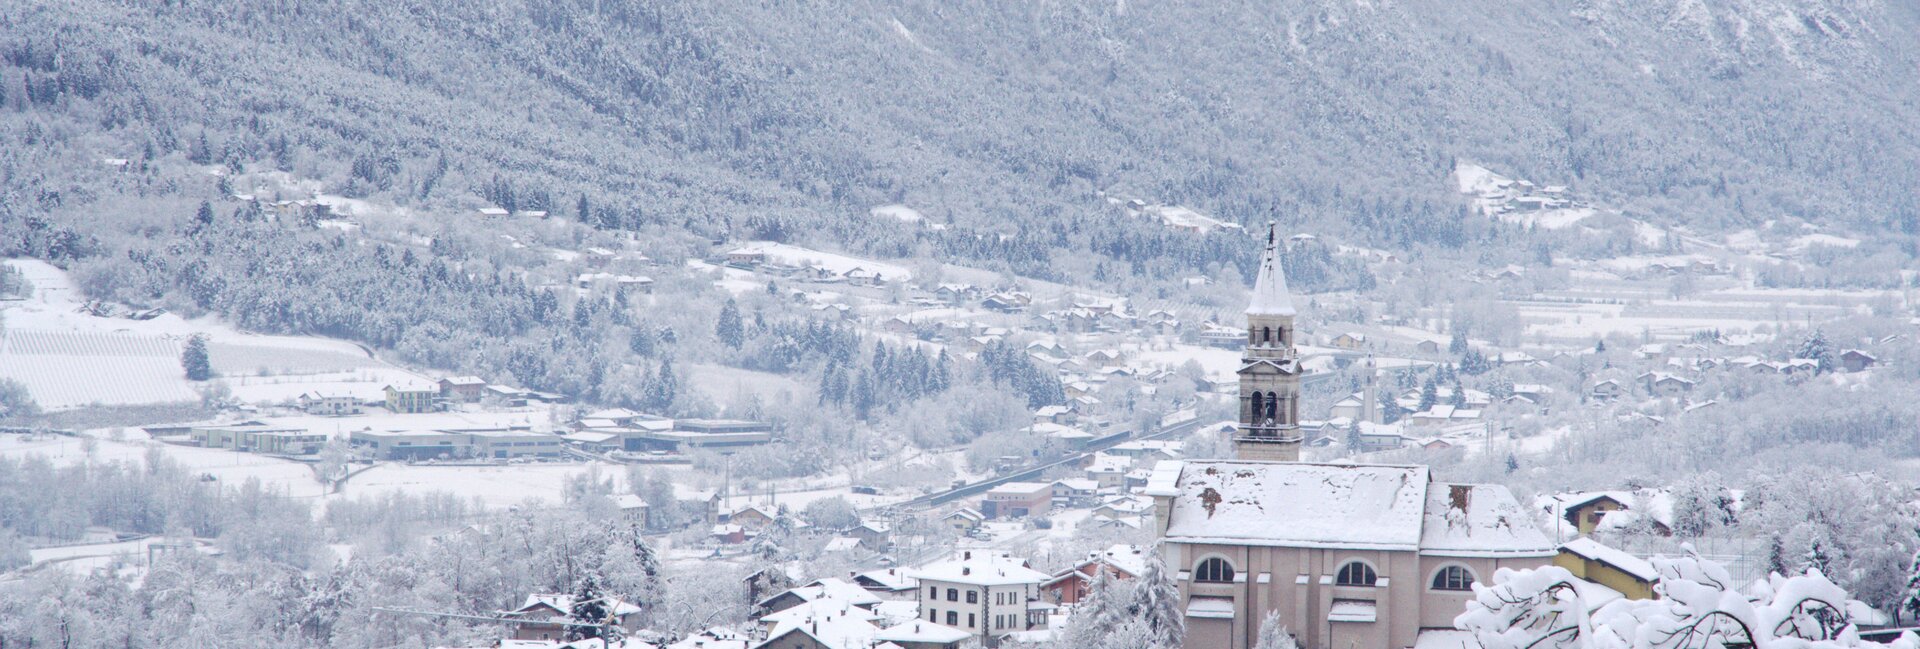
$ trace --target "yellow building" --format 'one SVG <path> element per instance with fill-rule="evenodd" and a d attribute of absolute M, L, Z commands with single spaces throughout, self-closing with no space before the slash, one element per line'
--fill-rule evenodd
<path fill-rule="evenodd" d="M 1609 512 L 1631 509 L 1624 501 L 1630 497 L 1624 492 L 1587 492 L 1551 497 L 1541 505 L 1551 513 L 1558 514 L 1574 527 L 1575 536 L 1587 536 L 1592 534 Z"/>
<path fill-rule="evenodd" d="M 393 413 L 423 413 L 433 411 L 435 400 L 440 394 L 438 385 L 415 383 L 410 382 L 385 386 L 386 407 Z"/>
<path fill-rule="evenodd" d="M 1649 562 L 1617 549 L 1599 543 L 1589 538 L 1581 538 L 1561 545 L 1553 564 L 1566 569 L 1577 577 L 1613 589 L 1629 599 L 1642 600 L 1655 598 L 1653 586 L 1659 579 L 1658 573 Z"/>

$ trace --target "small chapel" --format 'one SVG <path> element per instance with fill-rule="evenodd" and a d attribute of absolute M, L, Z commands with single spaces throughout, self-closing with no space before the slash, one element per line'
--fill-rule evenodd
<path fill-rule="evenodd" d="M 1472 596 L 1471 586 L 1502 568 L 1534 568 L 1550 564 L 1557 550 L 1503 485 L 1435 483 L 1427 466 L 1302 462 L 1299 406 L 1302 370 L 1296 347 L 1295 310 L 1279 260 L 1280 250 L 1271 225 L 1246 316 L 1246 344 L 1239 372 L 1239 422 L 1233 436 L 1234 460 L 1161 461 L 1149 480 L 1164 561 L 1175 574 L 1186 618 L 1185 648 L 1194 649 L 1246 649 L 1253 647 L 1263 619 L 1273 610 L 1305 649 L 1392 649 L 1442 645 L 1457 638 L 1451 623 Z"/>

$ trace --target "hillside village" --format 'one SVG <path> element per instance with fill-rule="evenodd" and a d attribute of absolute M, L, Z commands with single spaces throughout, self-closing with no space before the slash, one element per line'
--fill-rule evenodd
<path fill-rule="evenodd" d="M 666 571 L 731 565 L 724 624 L 662 627 L 657 605 L 530 591 L 521 607 L 481 612 L 481 627 L 502 629 L 488 647 L 562 647 L 580 637 L 619 638 L 629 647 L 932 647 L 1045 645 L 1084 632 L 1084 604 L 1124 580 L 1179 596 L 1188 646 L 1254 646 L 1263 613 L 1247 601 L 1274 601 L 1303 646 L 1328 646 L 1331 633 L 1359 633 L 1367 646 L 1420 646 L 1459 639 L 1446 626 L 1496 568 L 1555 565 L 1570 571 L 1593 604 L 1660 597 L 1660 573 L 1647 558 L 1683 552 L 1674 539 L 1723 538 L 1714 556 L 1745 580 L 1802 551 L 1731 533 L 1744 508 L 1740 488 L 1618 482 L 1603 489 L 1511 493 L 1504 485 L 1444 483 L 1436 475 L 1525 477 L 1590 432 L 1651 437 L 1704 420 L 1776 385 L 1831 384 L 1845 391 L 1872 389 L 1908 363 L 1918 320 L 1884 308 L 1905 301 L 1897 291 L 1846 307 L 1834 298 L 1733 282 L 1791 257 L 1713 252 L 1684 263 L 1556 260 L 1552 267 L 1510 266 L 1465 278 L 1500 297 L 1481 308 L 1519 321 L 1470 329 L 1436 316 L 1441 305 L 1376 303 L 1354 292 L 1289 295 L 1278 259 L 1321 243 L 1316 236 L 1271 234 L 1251 306 L 1244 313 L 1212 301 L 1135 298 L 951 267 L 916 267 L 765 242 L 713 241 L 707 256 L 668 262 L 624 241 L 544 251 L 549 289 L 579 303 L 604 299 L 644 313 L 662 305 L 662 287 L 707 283 L 761 319 L 790 316 L 891 347 L 932 373 L 1011 359 L 1032 370 L 1025 418 L 961 446 L 871 443 L 839 471 L 777 478 L 744 469 L 755 450 L 796 446 L 787 418 L 750 407 L 777 398 L 757 371 L 717 366 L 687 389 L 742 389 L 706 411 L 623 407 L 518 387 L 512 379 L 407 368 L 319 339 L 260 336 L 150 308 L 83 301 L 62 270 L 35 261 L 9 261 L 27 286 L 9 300 L 0 371 L 52 413 L 105 404 L 130 407 L 196 394 L 201 418 L 82 430 L 24 426 L 0 438 L 0 456 L 70 462 L 161 454 L 212 483 L 256 485 L 323 506 L 378 494 L 441 492 L 476 503 L 470 516 L 529 507 L 580 506 L 631 528 Z M 1277 420 L 1288 451 L 1255 490 L 1295 480 L 1288 472 L 1383 466 L 1370 480 L 1421 486 L 1409 501 L 1393 500 L 1380 524 L 1420 560 L 1381 557 L 1344 565 L 1216 548 L 1222 533 L 1195 531 L 1191 472 L 1251 459 L 1241 447 Z M 81 535 L 36 540 L 14 575 L 147 571 L 175 549 L 221 555 L 225 539 L 89 525 Z M 1246 362 L 1271 346 L 1256 326 L 1264 300 L 1284 304 L 1285 411 L 1261 421 Z M 1491 218 L 1588 207 L 1559 188 L 1485 179 L 1476 200 Z M 1326 565 L 1292 594 L 1250 595 L 1246 563 Z M 1278 517 L 1298 521 L 1369 504 L 1359 483 L 1328 493 L 1266 493 L 1303 509 Z M 209 340 L 213 379 L 190 389 L 171 367 L 190 340 Z M 139 362 L 127 381 L 76 384 L 61 364 Z M 1353 589 L 1424 584 L 1435 569 L 1431 595 L 1413 610 L 1393 611 L 1402 595 Z M 1501 524 L 1500 538 L 1447 547 L 1457 516 L 1472 528 Z M 1244 295 L 1233 277 L 1184 279 L 1196 295 Z M 327 206 L 325 222 L 362 237 L 361 214 Z M 535 226 L 553 217 L 488 209 L 474 217 Z M 1325 549 L 1373 547 L 1376 540 L 1276 540 Z M 1377 276 L 1407 272 L 1394 257 L 1360 254 Z M 1860 628 L 1891 625 L 1890 610 L 1861 605 Z M 1490 559 L 1427 565 L 1429 554 Z M 923 474 L 909 481 L 886 475 L 900 465 Z M 1718 523 L 1697 521 L 1703 496 Z M 1832 337 L 1804 322 L 1834 320 Z M 1584 227 L 1591 216 L 1543 227 Z M 1687 277 L 1688 293 L 1660 288 Z"/>

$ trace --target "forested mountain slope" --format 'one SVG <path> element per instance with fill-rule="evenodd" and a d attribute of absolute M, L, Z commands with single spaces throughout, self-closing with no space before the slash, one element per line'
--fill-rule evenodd
<path fill-rule="evenodd" d="M 591 1 L 409 2 L 132 2 L 68 0 L 17 3 L 0 11 L 8 106 L 63 115 L 159 154 L 192 148 L 201 133 L 229 160 L 266 161 L 342 180 L 358 171 L 360 190 L 406 201 L 460 199 L 499 175 L 519 203 L 568 203 L 577 191 L 603 197 L 623 221 L 668 221 L 716 231 L 727 218 L 775 237 L 822 228 L 828 237 L 903 253 L 909 238 L 841 217 L 900 200 L 960 225 L 1009 231 L 1064 212 L 1085 212 L 1092 190 L 1115 187 L 1253 222 L 1278 205 L 1283 218 L 1356 231 L 1385 242 L 1459 243 L 1457 204 L 1442 179 L 1459 157 L 1605 196 L 1640 197 L 1647 213 L 1705 224 L 1788 214 L 1847 225 L 1913 224 L 1920 152 L 1920 9 L 1909 3 L 1850 0 L 1451 2 L 960 2 L 704 3 Z M 18 189 L 54 173 L 10 154 L 5 182 Z"/>

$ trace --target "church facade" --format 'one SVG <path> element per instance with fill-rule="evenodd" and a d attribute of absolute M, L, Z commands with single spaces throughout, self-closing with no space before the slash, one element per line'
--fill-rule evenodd
<path fill-rule="evenodd" d="M 1499 567 L 1530 568 L 1550 564 L 1556 549 L 1503 486 L 1439 483 L 1425 466 L 1301 463 L 1298 405 L 1301 372 L 1295 348 L 1294 312 L 1271 231 L 1247 316 L 1247 349 L 1240 373 L 1240 417 L 1233 460 L 1167 461 L 1157 465 L 1146 491 L 1153 498 L 1163 560 L 1176 572 L 1187 624 L 1185 648 L 1245 649 L 1253 646 L 1263 619 L 1272 611 L 1306 649 L 1396 649 L 1415 646 L 1423 632 L 1448 630 L 1471 596 L 1471 584 L 1489 578 Z"/>

